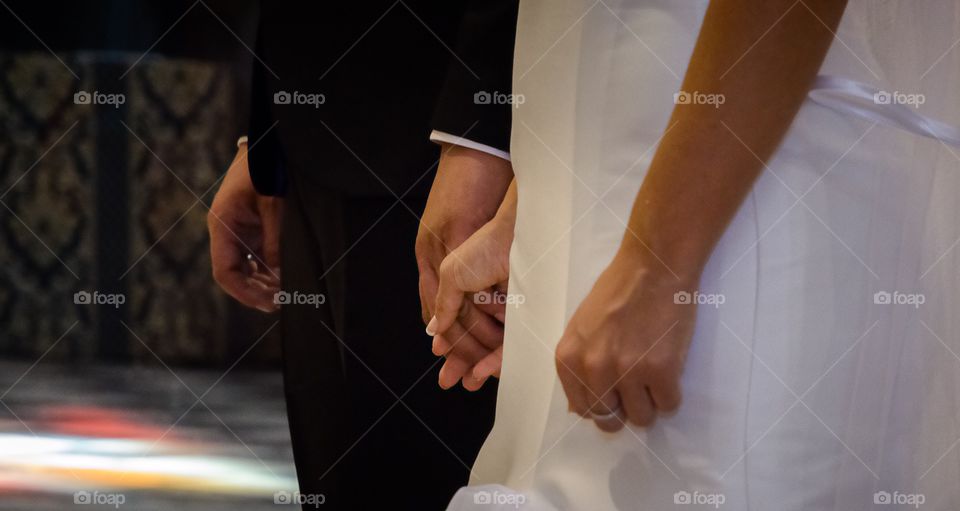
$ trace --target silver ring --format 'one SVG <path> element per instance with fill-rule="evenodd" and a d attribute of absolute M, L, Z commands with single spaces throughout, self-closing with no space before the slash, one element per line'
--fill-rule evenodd
<path fill-rule="evenodd" d="M 619 404 L 609 412 L 605 414 L 597 414 L 593 412 L 590 412 L 591 419 L 595 421 L 605 421 L 610 420 L 616 418 L 623 418 L 623 411 L 622 406 Z"/>

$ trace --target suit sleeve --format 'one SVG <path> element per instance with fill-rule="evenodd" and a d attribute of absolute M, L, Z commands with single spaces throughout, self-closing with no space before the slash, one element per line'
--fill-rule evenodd
<path fill-rule="evenodd" d="M 508 155 L 513 104 L 511 100 L 513 55 L 518 4 L 518 0 L 469 0 L 459 27 L 457 41 L 434 113 L 432 126 L 435 131 L 471 141 L 479 145 L 491 147 Z"/>
<path fill-rule="evenodd" d="M 250 111 L 248 131 L 248 163 L 251 180 L 255 188 L 260 195 L 281 196 L 285 194 L 287 186 L 287 174 L 281 145 L 275 127 L 276 121 L 273 117 L 271 105 L 273 98 L 268 86 L 269 72 L 259 59 L 254 58 L 251 79 Z M 262 30 L 258 30 L 257 41 L 255 45 L 255 54 L 262 54 Z M 261 8 L 260 23 L 262 28 L 263 17 Z"/>

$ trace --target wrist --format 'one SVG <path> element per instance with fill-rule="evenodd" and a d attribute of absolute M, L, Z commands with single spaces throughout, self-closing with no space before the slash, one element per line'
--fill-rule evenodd
<path fill-rule="evenodd" d="M 694 260 L 685 261 L 667 260 L 661 257 L 650 248 L 637 240 L 629 242 L 625 240 L 616 254 L 611 265 L 620 268 L 625 278 L 656 287 L 663 286 L 673 289 L 692 290 L 698 286 L 704 265 Z"/>
<path fill-rule="evenodd" d="M 515 228 L 515 215 L 510 211 L 505 211 L 501 210 L 489 221 L 492 225 L 494 234 L 497 240 L 509 246 L 512 242 Z"/>

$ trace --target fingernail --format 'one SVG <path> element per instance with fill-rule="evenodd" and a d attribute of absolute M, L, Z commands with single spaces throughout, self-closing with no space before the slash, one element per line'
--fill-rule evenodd
<path fill-rule="evenodd" d="M 437 332 L 436 333 L 437 320 L 435 316 L 434 315 L 429 322 L 426 327 L 426 333 L 431 336 L 435 336 Z"/>
<path fill-rule="evenodd" d="M 437 356 L 441 355 L 439 348 L 439 340 L 436 336 L 435 338 L 434 336 L 431 348 L 433 354 Z"/>
<path fill-rule="evenodd" d="M 505 323 L 505 313 L 503 312 L 495 312 L 494 316 L 499 322 L 504 323 Z"/>

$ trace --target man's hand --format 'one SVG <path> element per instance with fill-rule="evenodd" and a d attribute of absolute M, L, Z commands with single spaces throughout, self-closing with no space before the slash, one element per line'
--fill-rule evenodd
<path fill-rule="evenodd" d="M 214 279 L 225 292 L 245 305 L 266 312 L 273 312 L 279 307 L 274 302 L 274 295 L 279 289 L 279 241 L 283 204 L 281 198 L 258 195 L 250 179 L 247 160 L 247 144 L 241 144 L 210 209 L 207 220 L 210 237 L 211 260 Z"/>
<path fill-rule="evenodd" d="M 444 258 L 494 216 L 513 177 L 512 168 L 508 161 L 483 152 L 459 146 L 444 144 L 438 170 L 421 221 L 416 243 L 416 255 L 420 274 L 419 285 L 423 321 L 428 324 L 434 313 L 433 309 L 439 283 L 439 268 Z M 447 366 L 441 371 L 439 380 L 441 387 L 448 388 L 456 384 L 468 368 L 485 357 L 502 342 L 502 325 L 492 316 L 492 312 L 485 312 L 473 303 L 465 303 L 457 320 L 443 334 L 434 339 L 434 353 L 449 354 L 453 349 L 463 361 L 463 370 L 453 370 Z M 470 389 L 478 382 L 465 382 Z"/>

